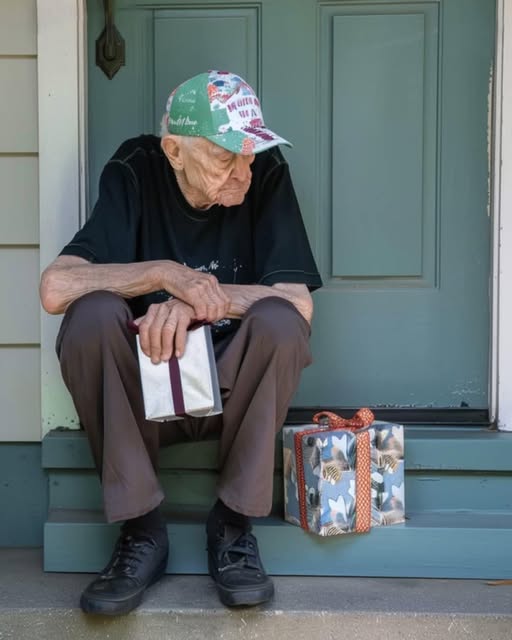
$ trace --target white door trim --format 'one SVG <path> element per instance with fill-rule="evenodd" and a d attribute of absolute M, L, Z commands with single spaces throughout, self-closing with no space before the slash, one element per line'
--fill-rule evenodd
<path fill-rule="evenodd" d="M 40 243 L 41 269 L 48 264 L 85 220 L 86 182 L 86 19 L 85 0 L 37 0 L 38 18 L 39 146 L 40 206 Z M 497 0 L 497 50 L 495 74 L 493 147 L 494 169 L 492 181 L 494 226 L 493 241 L 493 285 L 490 401 L 492 414 L 500 429 L 512 431 L 512 329 L 512 295 L 512 259 L 512 181 L 500 177 L 512 175 L 512 3 Z M 41 311 L 41 326 L 42 433 L 57 426 L 76 426 L 76 417 L 70 398 L 61 382 L 54 350 L 54 343 L 60 318 L 51 318 Z"/>
<path fill-rule="evenodd" d="M 38 106 L 39 128 L 39 172 L 40 264 L 42 270 L 52 261 L 77 230 L 84 219 L 85 188 L 86 64 L 86 18 L 85 0 L 37 0 L 38 30 Z M 56 426 L 76 427 L 78 423 L 72 401 L 62 381 L 54 348 L 55 341 L 61 317 L 50 316 L 41 309 L 41 375 L 42 435 Z"/>
<path fill-rule="evenodd" d="M 492 394 L 499 429 L 512 432 L 512 250 L 512 159 L 512 4 L 507 0 L 497 0 L 497 37 L 494 146 L 494 182 L 493 187 L 494 199 L 494 230 L 493 247 L 494 253 L 493 276 L 493 302 L 492 379 L 493 383 Z"/>

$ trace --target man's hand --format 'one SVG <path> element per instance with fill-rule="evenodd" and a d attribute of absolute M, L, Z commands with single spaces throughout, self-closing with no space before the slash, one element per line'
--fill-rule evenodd
<path fill-rule="evenodd" d="M 194 309 L 188 304 L 180 300 L 174 299 L 163 303 L 150 305 L 145 316 L 134 321 L 139 327 L 139 337 L 142 350 L 151 360 L 155 364 L 169 360 L 173 354 L 179 357 L 184 353 L 186 344 L 187 330 L 191 322 L 196 318 Z"/>
<path fill-rule="evenodd" d="M 175 297 L 185 302 L 193 308 L 195 318 L 202 321 L 215 322 L 226 317 L 230 306 L 230 298 L 222 289 L 216 277 L 210 274 L 198 271 L 174 262 L 163 269 L 161 277 L 162 287 Z"/>

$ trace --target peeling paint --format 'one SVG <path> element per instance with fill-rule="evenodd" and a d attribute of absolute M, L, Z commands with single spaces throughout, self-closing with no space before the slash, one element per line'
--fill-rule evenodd
<path fill-rule="evenodd" d="M 476 382 L 472 380 L 468 380 L 452 389 L 451 395 L 456 397 L 475 396 L 483 395 L 485 392 L 480 388 Z"/>

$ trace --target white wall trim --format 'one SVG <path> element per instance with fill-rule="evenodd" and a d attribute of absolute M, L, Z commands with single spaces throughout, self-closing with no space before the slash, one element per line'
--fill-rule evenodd
<path fill-rule="evenodd" d="M 496 121 L 494 201 L 495 228 L 494 241 L 495 258 L 494 263 L 494 298 L 493 302 L 496 320 L 494 328 L 494 338 L 497 344 L 497 356 L 495 376 L 497 392 L 497 419 L 499 430 L 512 431 L 512 182 L 511 178 L 512 174 L 512 4 L 507 0 L 498 0 L 496 102 L 495 116 Z"/>
<path fill-rule="evenodd" d="M 499 319 L 499 245 L 498 241 L 500 230 L 500 203 L 499 199 L 501 179 L 501 116 L 503 81 L 503 8 L 504 0 L 497 0 L 495 63 L 494 64 L 493 83 L 492 138 L 492 145 L 490 163 L 490 182 L 492 209 L 492 277 L 491 283 L 492 293 L 491 318 L 490 369 L 489 391 L 490 399 L 490 412 L 492 422 L 497 421 L 498 409 L 498 371 L 499 349 L 498 339 Z"/>
<path fill-rule="evenodd" d="M 82 227 L 86 220 L 88 209 L 88 174 L 87 170 L 88 164 L 87 107 L 87 88 L 88 84 L 87 63 L 87 19 L 86 0 L 77 0 L 77 28 L 78 50 L 77 54 L 78 70 L 78 92 L 79 130 L 79 190 L 80 194 L 79 211 L 79 225 Z"/>
<path fill-rule="evenodd" d="M 85 220 L 87 184 L 86 165 L 86 85 L 86 0 L 37 0 L 38 20 L 39 151 L 40 181 L 40 242 L 41 270 L 49 263 Z M 512 176 L 512 4 L 506 0 L 497 0 L 497 51 L 495 71 L 493 160 L 494 170 L 492 182 L 494 233 L 493 241 L 491 378 L 490 387 L 491 414 L 502 430 L 512 431 L 512 315 L 512 192 L 512 180 L 502 180 L 500 176 Z M 70 398 L 60 378 L 53 346 L 61 318 L 50 317 L 42 311 L 41 330 L 42 434 L 57 426 L 76 426 L 76 415 Z"/>
<path fill-rule="evenodd" d="M 38 26 L 38 103 L 39 125 L 39 166 L 40 264 L 42 270 L 51 262 L 76 231 L 83 219 L 81 211 L 85 193 L 85 58 L 85 0 L 37 0 Z M 62 382 L 54 346 L 61 317 L 50 317 L 41 309 L 41 374 L 42 436 L 51 428 L 59 426 L 77 426 L 76 414 L 70 397 Z"/>

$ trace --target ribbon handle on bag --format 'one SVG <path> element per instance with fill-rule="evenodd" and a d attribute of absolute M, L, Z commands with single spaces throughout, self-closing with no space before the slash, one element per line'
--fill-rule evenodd
<path fill-rule="evenodd" d="M 336 429 L 344 429 L 355 432 L 370 426 L 374 421 L 375 417 L 372 411 L 367 408 L 361 408 L 356 412 L 352 418 L 348 419 L 342 417 L 334 413 L 327 411 L 322 411 L 315 414 L 312 419 L 315 424 L 324 425 L 326 424 L 329 430 Z"/>

